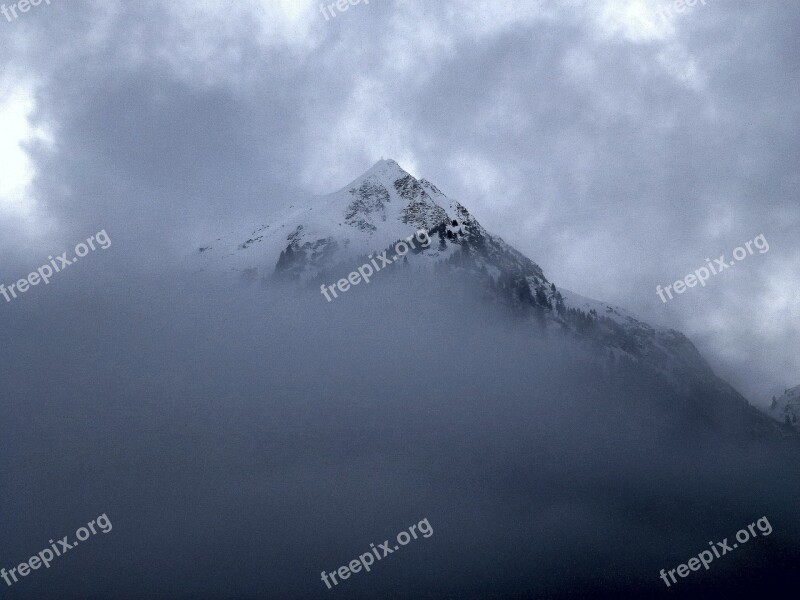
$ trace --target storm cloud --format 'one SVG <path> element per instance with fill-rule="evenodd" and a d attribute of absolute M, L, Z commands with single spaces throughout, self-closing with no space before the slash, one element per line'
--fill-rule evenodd
<path fill-rule="evenodd" d="M 800 381 L 800 359 L 795 346 L 800 329 L 798 165 L 798 84 L 800 7 L 790 3 L 708 0 L 664 19 L 659 0 L 558 0 L 522 3 L 502 0 L 443 0 L 438 2 L 373 0 L 326 19 L 314 1 L 52 1 L 9 21 L 0 17 L 0 243 L 2 280 L 11 283 L 97 230 L 106 229 L 115 242 L 114 261 L 80 267 L 114 274 L 126 271 L 150 273 L 181 263 L 188 252 L 218 233 L 289 205 L 296 197 L 328 192 L 350 181 L 383 156 L 432 181 L 448 195 L 460 199 L 481 222 L 535 260 L 557 285 L 629 308 L 646 319 L 680 329 L 692 338 L 717 370 L 755 402 Z M 772 249 L 664 305 L 654 291 L 762 233 Z"/>

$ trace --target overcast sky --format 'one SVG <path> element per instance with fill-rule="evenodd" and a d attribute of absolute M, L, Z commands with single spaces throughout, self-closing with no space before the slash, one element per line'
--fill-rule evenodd
<path fill-rule="evenodd" d="M 249 222 L 304 195 L 329 192 L 349 182 L 382 157 L 393 158 L 414 175 L 430 179 L 448 195 L 460 199 L 486 227 L 531 257 L 558 286 L 627 307 L 651 322 L 673 326 L 689 335 L 717 370 L 755 402 L 800 381 L 800 233 L 799 170 L 800 5 L 794 0 L 706 0 L 670 17 L 659 0 L 369 0 L 326 19 L 317 3 L 300 0 L 96 0 L 51 0 L 0 24 L 0 279 L 10 283 L 104 227 L 114 241 L 115 268 L 154 270 L 176 262 L 219 230 Z M 654 292 L 761 234 L 771 246 L 664 305 Z"/>

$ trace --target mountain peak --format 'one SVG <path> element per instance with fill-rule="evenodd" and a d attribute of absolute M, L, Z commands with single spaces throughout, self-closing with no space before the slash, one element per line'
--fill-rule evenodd
<path fill-rule="evenodd" d="M 341 189 L 338 193 L 360 187 L 366 180 L 378 181 L 386 187 L 391 188 L 396 180 L 408 177 L 417 180 L 406 171 L 393 159 L 381 159 L 366 171 Z"/>
<path fill-rule="evenodd" d="M 375 163 L 362 177 L 370 175 L 374 175 L 382 179 L 386 178 L 392 182 L 396 180 L 411 175 L 406 171 L 393 159 L 382 159 Z"/>
<path fill-rule="evenodd" d="M 455 208 L 442 191 L 426 178 L 417 178 L 408 172 L 395 160 L 382 158 L 360 176 L 339 191 L 348 191 L 354 188 L 358 188 L 365 180 L 377 180 L 388 189 L 392 188 L 397 181 L 404 181 L 408 185 L 421 187 L 431 198 L 445 202 L 451 208 Z"/>

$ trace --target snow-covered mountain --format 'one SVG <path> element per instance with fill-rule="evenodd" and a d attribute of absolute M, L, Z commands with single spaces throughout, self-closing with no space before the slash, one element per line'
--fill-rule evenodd
<path fill-rule="evenodd" d="M 447 271 L 467 279 L 480 293 L 505 306 L 531 315 L 531 320 L 548 330 L 560 330 L 591 342 L 610 361 L 622 362 L 653 371 L 680 390 L 706 389 L 745 410 L 752 410 L 745 399 L 723 380 L 717 377 L 691 342 L 676 330 L 651 326 L 620 307 L 597 301 L 555 286 L 538 265 L 498 237 L 486 231 L 462 204 L 452 199 L 426 179 L 416 179 L 391 160 L 382 160 L 341 190 L 291 205 L 288 211 L 262 223 L 218 239 L 195 251 L 193 259 L 201 269 L 222 269 L 241 273 L 247 279 L 286 279 L 312 285 L 310 293 L 319 294 L 319 284 L 335 282 L 367 262 L 367 256 L 393 249 L 394 244 L 423 228 L 432 239 L 428 248 L 418 248 L 406 256 L 413 272 Z M 756 418 L 763 425 L 768 420 Z"/>
<path fill-rule="evenodd" d="M 334 262 L 341 262 L 369 254 L 422 228 L 430 230 L 447 221 L 461 219 L 463 225 L 474 222 L 464 207 L 448 198 L 426 179 L 418 180 L 406 172 L 394 160 L 381 160 L 362 175 L 337 192 L 291 205 L 288 210 L 269 219 L 255 228 L 247 228 L 218 239 L 199 249 L 204 267 L 219 266 L 241 272 L 256 268 L 261 276 L 274 273 L 280 253 L 290 250 L 294 255 L 291 273 L 302 280 L 313 279 Z M 448 252 L 437 250 L 425 256 L 439 259 L 448 256 L 455 248 Z"/>
<path fill-rule="evenodd" d="M 766 413 L 779 422 L 791 426 L 800 432 L 800 385 L 786 390 L 784 394 L 776 398 L 775 395 Z"/>

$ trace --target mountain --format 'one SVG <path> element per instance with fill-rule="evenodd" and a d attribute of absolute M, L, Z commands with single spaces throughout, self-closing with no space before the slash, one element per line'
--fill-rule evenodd
<path fill-rule="evenodd" d="M 800 432 L 800 385 L 786 390 L 784 394 L 777 398 L 773 396 L 773 400 L 766 412 L 769 416 L 779 422 L 792 427 Z"/>
<path fill-rule="evenodd" d="M 403 261 L 414 273 L 449 274 L 464 280 L 483 297 L 529 319 L 545 331 L 559 331 L 589 342 L 597 355 L 612 363 L 654 374 L 676 390 L 704 398 L 703 404 L 693 408 L 704 418 L 717 422 L 744 417 L 753 432 L 775 431 L 776 425 L 756 410 L 730 385 L 716 375 L 692 343 L 679 331 L 651 326 L 622 308 L 558 288 L 533 261 L 484 228 L 463 205 L 449 197 L 427 179 L 416 179 L 392 160 L 381 160 L 350 184 L 331 194 L 292 204 L 287 212 L 261 224 L 220 238 L 194 252 L 193 260 L 200 269 L 222 269 L 240 273 L 246 280 L 290 280 L 314 289 L 340 280 L 385 250 L 390 263 L 398 259 L 394 245 L 423 229 L 431 242 L 406 254 Z"/>

